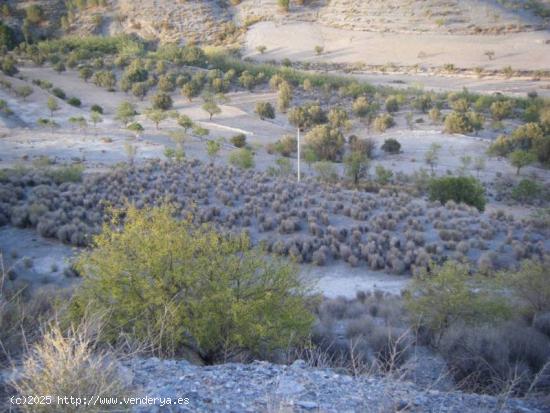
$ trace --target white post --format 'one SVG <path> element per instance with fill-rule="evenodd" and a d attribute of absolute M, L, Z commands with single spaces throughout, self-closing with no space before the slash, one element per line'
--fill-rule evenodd
<path fill-rule="evenodd" d="M 301 178 L 301 167 L 300 169 L 301 163 L 301 157 L 300 138 L 300 129 L 298 126 L 297 131 L 297 181 L 300 182 Z"/>

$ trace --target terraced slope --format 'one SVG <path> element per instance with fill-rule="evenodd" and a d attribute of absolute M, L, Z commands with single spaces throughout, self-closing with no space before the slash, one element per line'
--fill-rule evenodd
<path fill-rule="evenodd" d="M 320 0 L 307 2 L 304 6 L 292 5 L 288 14 L 281 12 L 275 0 L 245 0 L 236 8 L 241 22 L 257 19 L 283 21 L 302 21 L 317 22 L 327 26 L 351 30 L 396 33 L 451 33 L 474 34 L 496 34 L 535 30 L 548 28 L 548 21 L 536 14 L 532 8 L 528 8 L 520 1 L 509 1 L 504 2 L 477 0 L 426 0 L 422 1 L 400 0 Z M 542 10 L 550 9 L 550 2 L 540 2 Z"/>
<path fill-rule="evenodd" d="M 191 41 L 212 42 L 220 39 L 227 30 L 232 31 L 226 24 L 232 20 L 231 10 L 224 2 L 216 1 L 199 1 L 193 0 L 189 1 L 157 0 L 120 0 L 113 3 L 113 9 L 119 16 L 123 16 L 122 27 L 124 32 L 136 32 L 147 38 L 155 38 L 167 42 Z"/>

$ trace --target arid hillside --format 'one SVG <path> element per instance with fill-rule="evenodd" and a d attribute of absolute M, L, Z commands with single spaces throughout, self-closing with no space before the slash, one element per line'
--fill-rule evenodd
<path fill-rule="evenodd" d="M 135 32 L 147 38 L 155 38 L 164 41 L 234 41 L 236 32 L 243 32 L 257 21 L 298 22 L 311 22 L 330 27 L 349 30 L 388 33 L 502 34 L 549 29 L 550 2 L 543 0 L 464 0 L 426 0 L 422 1 L 400 0 L 291 0 L 287 9 L 276 0 L 73 0 L 65 2 L 57 0 L 21 1 L 6 1 L 2 11 L 5 22 L 21 29 L 24 21 L 29 21 L 30 30 L 42 36 L 45 31 L 86 32 Z M 37 7 L 42 10 L 34 17 L 29 15 L 27 9 Z M 244 29 L 227 26 L 231 22 Z"/>

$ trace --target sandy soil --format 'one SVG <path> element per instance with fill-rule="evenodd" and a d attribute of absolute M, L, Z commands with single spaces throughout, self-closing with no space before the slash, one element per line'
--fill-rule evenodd
<path fill-rule="evenodd" d="M 380 290 L 394 294 L 398 294 L 405 289 L 411 278 L 404 276 L 398 276 L 378 271 L 372 271 L 367 268 L 353 268 L 343 262 L 326 267 L 320 267 L 309 265 L 301 265 L 301 272 L 306 280 L 311 280 L 315 285 L 314 290 L 322 293 L 328 297 L 333 298 L 340 296 L 344 296 L 348 298 L 354 298 L 357 291 L 369 291 Z"/>
<path fill-rule="evenodd" d="M 404 34 L 400 33 L 359 32 L 351 30 L 328 27 L 315 22 L 289 22 L 283 23 L 268 21 L 254 24 L 246 34 L 245 55 L 261 61 L 288 58 L 293 61 L 377 65 L 413 66 L 418 64 L 420 69 L 453 64 L 460 68 L 472 68 L 479 67 L 490 70 L 500 70 L 509 65 L 516 70 L 550 70 L 550 32 L 541 31 L 500 35 L 462 35 L 427 33 Z M 515 79 L 511 81 L 503 79 L 484 79 L 470 78 L 465 82 L 463 78 L 455 78 L 448 76 L 419 75 L 407 76 L 381 75 L 365 75 L 364 79 L 378 84 L 400 81 L 423 84 L 426 88 L 439 88 L 445 90 L 460 89 L 464 86 L 480 92 L 502 92 L 525 93 L 530 90 L 536 90 L 543 94 L 549 94 L 550 83 L 546 81 L 538 82 L 527 79 Z M 485 53 L 488 49 L 495 52 L 495 58 L 489 61 Z M 323 55 L 316 55 L 314 49 L 318 45 L 324 47 Z M 255 49 L 260 45 L 266 46 L 267 50 L 263 55 Z M 284 30 L 285 36 L 279 35 Z"/>
<path fill-rule="evenodd" d="M 351 63 L 362 62 L 369 64 L 383 65 L 391 62 L 399 66 L 408 66 L 416 64 L 438 66 L 450 63 L 458 67 L 482 67 L 486 69 L 500 69 L 510 64 L 515 69 L 533 70 L 550 68 L 550 45 L 544 43 L 550 39 L 550 34 L 545 31 L 511 34 L 495 36 L 485 35 L 481 36 L 441 34 L 414 34 L 357 32 L 343 29 L 337 29 L 310 22 L 293 22 L 285 24 L 279 24 L 272 22 L 261 22 L 252 26 L 247 33 L 246 44 L 247 52 L 258 54 L 255 48 L 259 45 L 264 45 L 268 48 L 264 55 L 254 56 L 266 60 L 288 58 L 299 61 L 343 62 Z M 484 52 L 492 49 L 495 53 L 495 58 L 490 62 Z M 324 52 L 320 56 L 316 55 L 314 49 L 316 45 L 324 46 Z M 425 54 L 425 58 L 418 57 L 421 52 Z"/>
<path fill-rule="evenodd" d="M 66 285 L 74 280 L 74 278 L 68 278 L 64 275 L 64 271 L 69 265 L 68 259 L 73 255 L 73 249 L 56 241 L 42 238 L 33 230 L 29 229 L 20 229 L 9 226 L 0 227 L 0 252 L 6 269 L 12 269 L 17 276 L 17 280 L 22 280 L 36 285 L 41 284 L 47 284 Z M 31 266 L 25 265 L 25 261 L 30 260 Z"/>
<path fill-rule="evenodd" d="M 138 112 L 143 112 L 150 103 L 121 92 L 109 92 L 90 83 L 83 82 L 75 71 L 68 71 L 60 74 L 48 67 L 21 67 L 20 72 L 25 80 L 9 78 L 14 86 L 29 85 L 33 88 L 33 94 L 24 101 L 0 89 L 0 99 L 5 99 L 18 118 L 26 127 L 14 127 L 14 121 L 0 121 L 0 162 L 6 166 L 18 163 L 24 158 L 32 159 L 44 155 L 63 161 L 84 159 L 89 167 L 98 168 L 127 160 L 125 145 L 128 141 L 138 148 L 137 158 L 144 159 L 163 157 L 164 146 L 174 146 L 168 132 L 179 128 L 173 118 L 163 122 L 159 129 L 143 115 L 138 115 L 135 119 L 145 127 L 144 133 L 137 138 L 114 119 L 117 106 L 124 101 L 130 101 L 136 105 Z M 276 102 L 276 94 L 271 92 L 235 92 L 227 94 L 229 102 L 220 106 L 223 112 L 210 120 L 208 114 L 201 109 L 202 101 L 199 97 L 190 102 L 177 93 L 173 93 L 174 111 L 189 115 L 194 122 L 211 131 L 207 139 L 222 139 L 227 142 L 234 134 L 245 133 L 249 144 L 258 147 L 277 140 L 284 134 L 294 131 L 289 127 L 286 117 L 279 115 L 274 120 L 260 120 L 254 112 L 256 101 Z M 35 79 L 49 80 L 55 87 L 60 87 L 70 96 L 78 97 L 83 103 L 79 109 L 69 105 L 61 99 L 57 99 L 60 109 L 52 117 L 61 127 L 55 130 L 37 127 L 37 119 L 50 117 L 46 107 L 47 98 L 53 95 L 30 83 Z M 89 119 L 91 105 L 98 103 L 104 108 L 103 121 L 94 128 L 91 124 L 83 131 L 68 123 L 69 117 L 82 116 Z M 188 156 L 205 160 L 204 140 L 194 138 L 185 143 L 185 149 Z M 264 150 L 259 150 L 256 161 L 260 168 L 265 169 L 272 163 L 273 157 L 266 154 Z M 220 154 L 222 158 L 234 148 L 226 142 Z"/>

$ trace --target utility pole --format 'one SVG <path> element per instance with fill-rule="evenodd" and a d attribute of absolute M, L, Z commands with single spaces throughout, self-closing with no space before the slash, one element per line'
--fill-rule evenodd
<path fill-rule="evenodd" d="M 297 131 L 297 181 L 300 182 L 301 178 L 301 167 L 300 169 L 301 163 L 301 155 L 300 136 L 300 129 L 298 126 Z"/>

